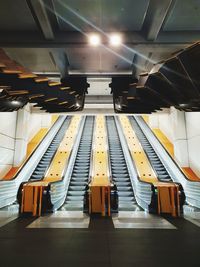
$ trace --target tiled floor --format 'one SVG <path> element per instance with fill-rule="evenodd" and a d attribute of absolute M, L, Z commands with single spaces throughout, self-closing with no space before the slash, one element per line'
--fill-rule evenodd
<path fill-rule="evenodd" d="M 143 228 L 129 228 L 123 229 L 114 227 L 116 216 L 113 221 L 111 218 L 95 216 L 91 217 L 88 228 L 58 228 L 45 228 L 33 228 L 34 223 L 42 225 L 42 221 L 47 224 L 51 223 L 68 224 L 70 219 L 74 219 L 75 215 L 66 217 L 66 214 L 57 213 L 39 219 L 25 218 L 16 218 L 0 228 L 0 266 L 5 267 L 14 267 L 12 266 L 29 267 L 47 266 L 50 267 L 63 267 L 67 266 L 72 267 L 96 267 L 100 266 L 107 267 L 180 267 L 200 267 L 199 252 L 200 228 L 184 218 L 167 218 L 161 219 L 153 216 L 153 218 L 147 214 L 142 215 L 139 213 L 133 215 L 121 213 L 119 220 L 131 220 L 132 225 L 134 220 L 139 220 L 143 224 Z M 176 226 L 176 231 L 169 228 L 158 229 L 149 227 L 153 227 L 157 224 L 161 226 L 165 225 Z M 149 225 L 145 229 L 144 220 L 147 220 Z M 78 221 L 83 219 L 79 214 Z"/>
<path fill-rule="evenodd" d="M 18 205 L 12 205 L 7 208 L 1 209 L 0 212 L 0 227 L 1 227 L 14 220 L 18 217 L 18 209 L 19 209 Z"/>
<path fill-rule="evenodd" d="M 197 226 L 200 227 L 200 212 L 187 212 L 189 213 L 185 213 L 184 216 L 185 219 L 191 222 Z"/>
<path fill-rule="evenodd" d="M 82 212 L 80 211 L 57 211 L 56 213 L 41 217 L 37 219 L 29 225 L 26 227 L 31 228 L 88 228 L 89 226 L 89 216 L 88 216 Z"/>
<path fill-rule="evenodd" d="M 137 211 L 139 212 L 120 212 L 112 217 L 115 228 L 126 228 L 145 229 L 176 229 L 176 227 L 170 223 L 165 219 L 159 216 L 150 214 L 142 211 Z"/>

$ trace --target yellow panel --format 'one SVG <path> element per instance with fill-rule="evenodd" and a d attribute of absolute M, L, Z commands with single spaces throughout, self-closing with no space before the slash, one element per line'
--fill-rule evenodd
<path fill-rule="evenodd" d="M 51 124 L 53 125 L 56 121 L 58 119 L 59 115 L 55 114 L 51 116 Z"/>
<path fill-rule="evenodd" d="M 38 145 L 47 133 L 49 129 L 47 128 L 43 128 L 38 131 L 38 132 L 31 140 L 28 144 L 27 147 L 27 152 L 26 157 L 22 164 L 20 166 L 16 167 L 12 167 L 9 171 L 3 178 L 3 180 L 11 180 L 17 173 L 21 168 L 23 165 L 27 160 L 35 149 L 36 149 Z"/>
<path fill-rule="evenodd" d="M 149 124 L 149 115 L 142 115 L 143 118 L 146 123 Z"/>
<path fill-rule="evenodd" d="M 173 145 L 169 140 L 163 133 L 160 129 L 156 128 L 152 129 L 152 130 L 156 136 L 163 145 L 168 152 L 171 156 L 172 157 L 174 158 L 174 147 Z"/>
<path fill-rule="evenodd" d="M 119 116 L 119 117 L 122 127 L 128 146 L 132 157 L 136 165 L 136 166 L 140 180 L 153 183 L 158 181 L 155 173 L 152 168 L 150 163 L 140 143 L 135 133 L 134 132 L 127 116 Z"/>
<path fill-rule="evenodd" d="M 156 136 L 168 152 L 171 156 L 173 159 L 174 157 L 174 147 L 173 145 L 161 130 L 157 128 L 152 129 L 152 130 Z M 187 167 L 180 167 L 189 180 L 194 181 L 199 181 L 200 179 L 193 171 L 191 168 Z"/>
<path fill-rule="evenodd" d="M 44 181 L 52 182 L 54 181 L 58 181 L 62 179 L 65 168 L 67 166 L 70 155 L 78 132 L 80 122 L 82 117 L 79 115 L 73 117 L 69 126 L 61 143 L 60 144 L 51 164 L 44 179 Z"/>
<path fill-rule="evenodd" d="M 107 134 L 105 120 L 105 116 L 101 115 L 96 116 L 96 117 L 94 133 L 93 146 L 93 162 L 92 179 L 91 186 L 109 186 L 110 184 L 109 173 L 108 158 L 108 154 L 107 149 L 108 151 L 107 138 Z"/>

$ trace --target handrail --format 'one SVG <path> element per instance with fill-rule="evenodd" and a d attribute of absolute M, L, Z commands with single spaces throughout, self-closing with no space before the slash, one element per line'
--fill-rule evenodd
<path fill-rule="evenodd" d="M 31 181 L 27 181 L 27 185 L 29 183 L 39 182 L 37 181 L 42 181 L 47 173 L 48 171 L 48 169 L 52 162 L 56 153 L 58 148 L 54 151 L 54 152 L 48 166 L 47 165 L 46 169 L 44 173 L 44 176 L 40 179 L 35 179 Z M 71 116 L 67 116 L 63 122 L 59 130 L 58 131 L 60 130 L 63 125 L 66 121 L 68 119 L 72 120 L 71 119 Z M 69 120 L 68 127 L 70 122 Z M 51 146 L 51 143 L 50 144 Z"/>
<path fill-rule="evenodd" d="M 144 148 L 143 150 L 144 152 L 151 165 L 151 167 L 157 175 L 157 172 L 155 168 L 153 167 L 155 166 L 152 166 L 150 157 L 149 156 L 145 150 Z M 157 178 L 159 182 L 170 183 L 174 182 L 172 181 L 174 180 L 170 181 L 164 181 L 160 180 L 158 176 L 156 175 Z M 142 144 L 140 142 L 139 137 L 138 140 L 142 147 Z M 134 132 L 134 127 L 132 124 L 132 126 Z M 134 118 L 136 117 L 134 116 L 133 116 Z M 150 145 L 151 145 L 151 144 L 149 141 Z M 140 128 L 139 124 L 138 125 Z M 158 158 L 160 159 L 159 156 Z M 130 121 L 130 118 L 129 119 Z M 137 121 L 136 122 L 137 124 Z M 147 139 L 148 141 L 148 138 Z"/>
<path fill-rule="evenodd" d="M 197 182 L 198 184 L 198 181 L 193 181 L 189 180 L 181 169 L 171 156 L 169 153 L 158 139 L 151 129 L 149 127 L 145 122 L 141 116 L 135 116 L 135 118 L 143 132 L 144 132 L 148 140 L 154 149 L 157 154 L 158 154 L 161 161 L 170 174 L 172 178 L 175 182 L 178 182 L 185 183 L 184 179 L 185 180 L 191 182 Z M 174 172 L 175 168 L 178 173 L 175 176 Z M 154 139 L 154 143 L 151 139 L 151 136 Z M 179 175 L 183 176 L 179 178 L 181 180 L 178 180 Z M 166 161 L 167 157 L 169 160 L 169 162 Z M 171 164 L 174 165 L 170 167 Z M 160 148 L 157 147 L 160 146 Z M 165 156 L 165 161 L 164 159 Z M 155 142 L 156 140 L 156 144 Z M 161 152 L 160 150 L 161 148 Z"/>
<path fill-rule="evenodd" d="M 162 147 L 166 152 L 168 156 L 174 163 L 182 174 L 183 175 L 186 177 L 184 178 L 190 182 L 200 182 L 200 181 L 198 181 L 190 180 L 185 174 L 182 169 L 179 165 L 173 158 L 170 153 L 169 153 L 165 147 L 155 134 L 144 120 L 140 115 L 141 122 L 142 120 L 145 125 L 146 123 L 146 125 L 149 129 L 154 137 L 155 137 Z M 137 117 L 135 116 L 134 116 L 135 118 Z"/>
<path fill-rule="evenodd" d="M 108 134 L 107 119 L 108 116 L 105 116 L 106 131 L 107 140 L 107 144 L 108 156 L 108 175 L 110 178 L 110 182 L 113 183 L 112 172 L 111 166 L 110 155 L 109 143 Z"/>
<path fill-rule="evenodd" d="M 50 188 L 51 188 L 51 192 L 50 197 L 51 197 L 51 201 L 54 207 L 54 209 L 58 209 L 61 205 L 62 206 L 65 200 L 69 187 L 69 185 L 71 177 L 73 171 L 73 167 L 76 159 L 76 157 L 80 143 L 81 138 L 83 130 L 84 124 L 85 124 L 86 116 L 82 116 L 82 119 L 79 126 L 79 130 L 72 150 L 71 150 L 69 158 L 68 163 L 65 167 L 65 170 L 63 171 L 63 175 L 61 180 L 57 181 L 49 182 Z M 55 193 L 57 192 L 56 187 L 57 189 L 61 186 L 59 195 Z"/>
<path fill-rule="evenodd" d="M 138 172 L 130 152 L 130 150 L 125 140 L 124 132 L 122 130 L 120 126 L 119 118 L 115 116 L 115 121 L 119 136 L 121 144 L 122 144 L 122 149 L 126 160 L 127 166 L 129 173 L 132 186 L 137 203 L 145 210 L 148 210 L 152 199 L 152 195 L 153 193 L 152 188 L 153 184 L 149 183 L 151 182 L 141 181 L 139 178 Z M 142 191 L 145 190 L 145 192 Z"/>

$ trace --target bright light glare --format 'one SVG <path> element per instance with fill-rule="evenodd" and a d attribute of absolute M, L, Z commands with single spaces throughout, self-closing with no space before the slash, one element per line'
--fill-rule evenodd
<path fill-rule="evenodd" d="M 10 102 L 14 105 L 20 105 L 22 103 L 18 102 L 20 101 L 14 100 Z"/>
<path fill-rule="evenodd" d="M 100 45 L 101 41 L 100 36 L 96 34 L 93 34 L 89 36 L 89 41 L 90 45 L 95 46 L 96 46 Z"/>
<path fill-rule="evenodd" d="M 122 43 L 122 39 L 120 35 L 118 34 L 114 34 L 110 36 L 110 45 L 115 46 L 120 46 Z"/>

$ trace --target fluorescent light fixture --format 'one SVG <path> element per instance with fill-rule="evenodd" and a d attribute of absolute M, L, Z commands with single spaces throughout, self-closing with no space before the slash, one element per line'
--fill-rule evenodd
<path fill-rule="evenodd" d="M 99 35 L 97 34 L 91 34 L 89 37 L 89 44 L 93 46 L 97 46 L 100 45 L 101 41 L 101 39 Z"/>
<path fill-rule="evenodd" d="M 121 45 L 122 43 L 122 38 L 120 34 L 112 34 L 109 39 L 109 42 L 111 46 L 115 46 L 116 47 Z"/>

